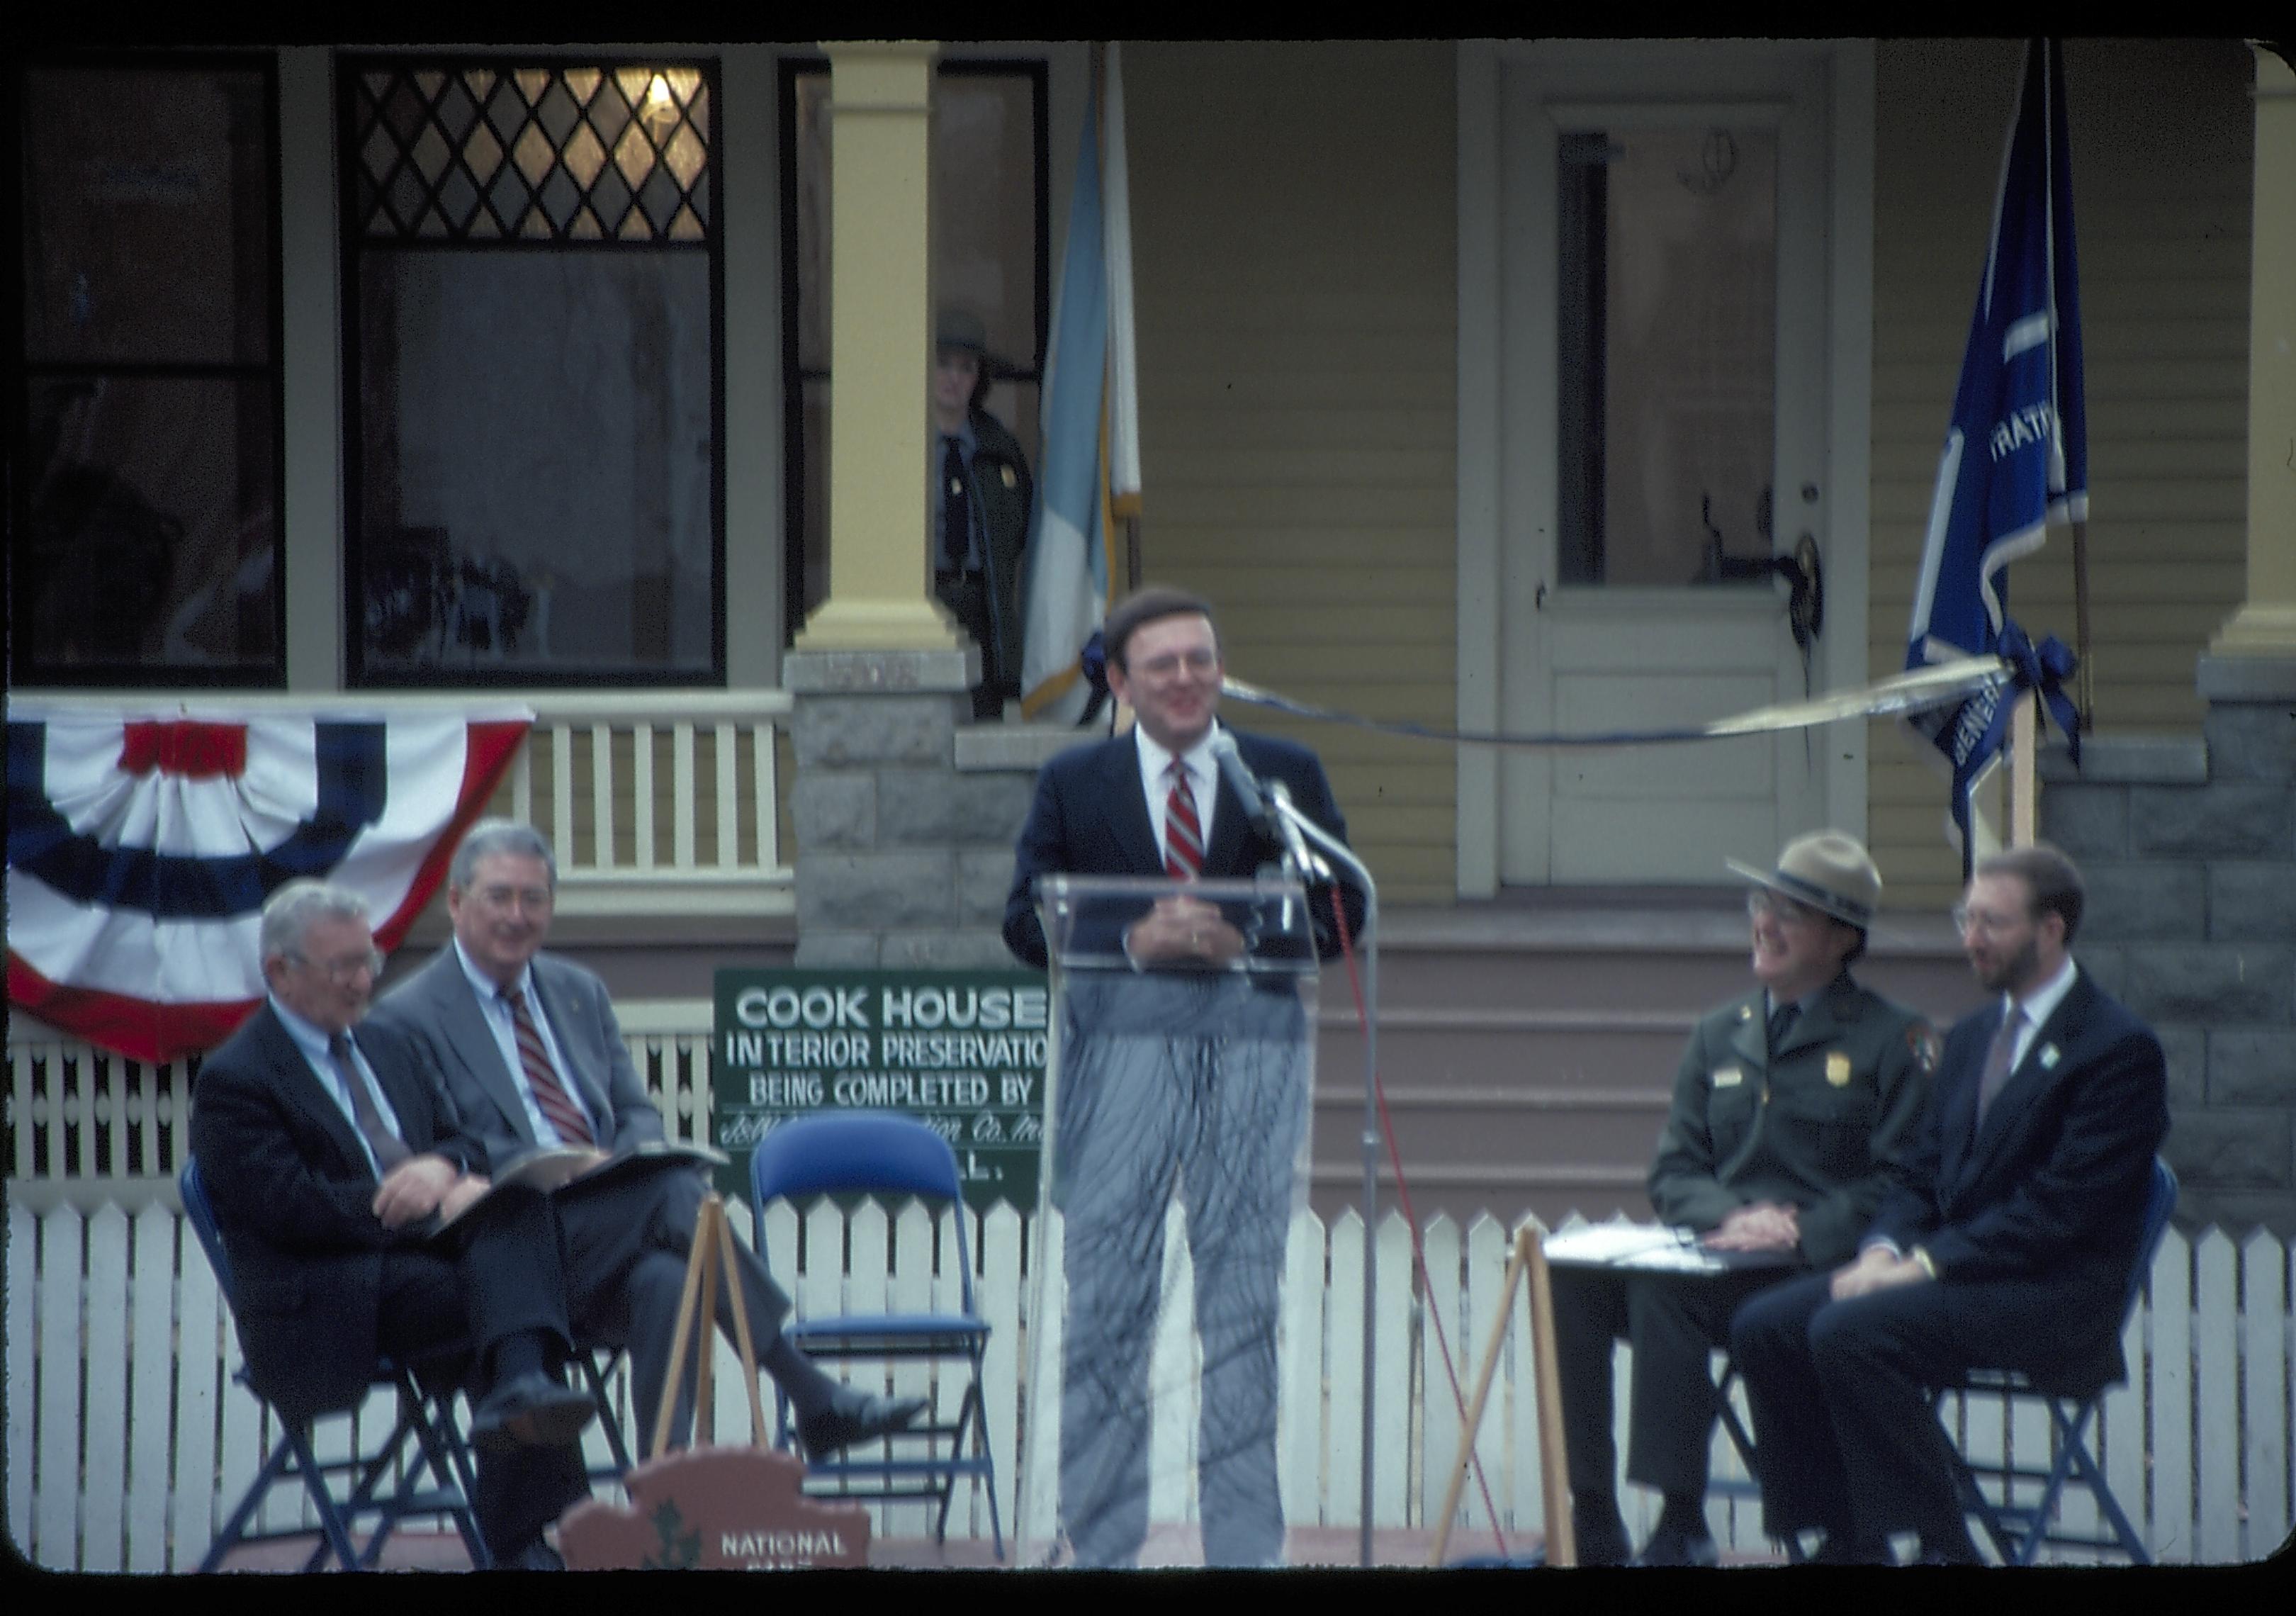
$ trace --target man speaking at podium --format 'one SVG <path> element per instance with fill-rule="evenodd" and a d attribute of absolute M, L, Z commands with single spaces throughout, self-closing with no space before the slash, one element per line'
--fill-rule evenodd
<path fill-rule="evenodd" d="M 1345 824 L 1316 755 L 1292 742 L 1225 732 L 1216 721 L 1225 669 L 1209 603 L 1179 589 L 1151 585 L 1116 604 L 1103 627 L 1111 692 L 1136 713 L 1131 733 L 1067 751 L 1044 766 L 1019 843 L 1003 934 L 1023 963 L 1045 967 L 1048 951 L 1035 905 L 1040 875 L 1169 878 L 1181 885 L 1126 927 L 1120 945 L 1137 974 L 1095 984 L 1095 1036 L 1065 1048 L 1057 1102 L 1056 1192 L 1064 1213 L 1068 1303 L 1062 1407 L 1061 1517 L 1078 1565 L 1135 1565 L 1147 1529 L 1148 1358 L 1155 1333 L 1166 1212 L 1176 1178 L 1185 1206 L 1202 1356 L 1199 1509 L 1207 1564 L 1263 1565 L 1281 1563 L 1283 1527 L 1275 1464 L 1276 1325 L 1283 1253 L 1309 1110 L 1311 1035 L 1291 978 L 1272 979 L 1286 990 L 1259 992 L 1237 966 L 1248 939 L 1223 910 L 1185 890 L 1193 880 L 1248 878 L 1282 856 L 1218 759 L 1227 737 L 1250 777 L 1283 785 L 1303 813 L 1336 838 Z M 1329 890 L 1309 895 L 1308 915 L 1319 956 L 1338 951 Z M 1349 895 L 1349 926 L 1361 923 L 1360 898 Z"/>

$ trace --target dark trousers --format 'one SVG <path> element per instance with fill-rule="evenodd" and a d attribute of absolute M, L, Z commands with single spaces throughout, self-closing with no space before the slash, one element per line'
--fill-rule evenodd
<path fill-rule="evenodd" d="M 701 1175 L 685 1164 L 667 1161 L 651 1173 L 621 1177 L 588 1188 L 578 1183 L 551 1199 L 558 1221 L 573 1341 L 628 1349 L 639 1453 L 652 1443 L 662 1389 L 669 1375 L 676 1324 L 699 1210 L 708 1187 Z M 791 1303 L 752 1251 L 735 1242 L 741 1294 L 753 1349 L 761 1359 L 777 1341 Z M 671 1444 L 684 1443 L 691 1423 L 699 1352 L 709 1347 L 708 1332 L 696 1330 L 689 1345 L 670 1433 Z M 716 1320 L 729 1340 L 735 1339 L 735 1301 L 719 1276 Z"/>
<path fill-rule="evenodd" d="M 1710 1364 L 1710 1350 L 1728 1342 L 1732 1314 L 1746 1298 L 1779 1284 L 1787 1269 L 1758 1268 L 1710 1276 L 1621 1272 L 1614 1269 L 1556 1265 L 1550 1268 L 1569 1482 L 1577 1499 L 1616 1496 L 1618 1472 L 1613 1430 L 1612 1341 L 1626 1338 L 1633 1347 L 1627 1477 L 1672 1497 L 1702 1497 L 1709 1481 L 1710 1446 L 1718 1407 Z"/>
<path fill-rule="evenodd" d="M 567 1327 L 556 1240 L 545 1211 L 505 1204 L 427 1247 L 386 1251 L 382 1257 L 377 1321 L 379 1350 L 411 1363 L 464 1346 L 473 1349 L 453 1369 L 474 1403 L 490 1388 L 488 1351 L 512 1334 L 533 1331 L 562 1337 Z M 499 1555 L 518 1549 L 589 1489 L 578 1444 L 478 1454 L 472 1505 L 474 1519 L 490 1550 Z"/>
<path fill-rule="evenodd" d="M 1816 1527 L 1870 1538 L 1911 1530 L 1932 1542 L 1950 1542 L 1966 1531 L 1954 1480 L 1953 1450 L 1931 1408 L 1928 1389 L 1955 1383 L 1971 1366 L 2046 1369 L 2048 1354 L 2062 1350 L 2064 1321 L 2037 1314 L 2030 1284 L 1915 1282 L 1841 1302 L 1830 1298 L 1830 1275 L 1814 1275 L 1749 1301 L 1733 1324 L 1733 1351 L 1750 1393 L 1766 1522 L 1775 1534 Z"/>
<path fill-rule="evenodd" d="M 972 691 L 975 720 L 1001 718 L 1005 693 L 1020 676 L 1018 666 L 1006 667 L 1007 657 L 1002 656 L 985 574 L 981 572 L 940 571 L 936 574 L 935 593 L 980 647 L 982 679 Z"/>

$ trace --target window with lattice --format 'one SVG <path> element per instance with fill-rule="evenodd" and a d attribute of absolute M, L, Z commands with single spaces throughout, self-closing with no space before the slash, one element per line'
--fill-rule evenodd
<path fill-rule="evenodd" d="M 337 105 L 345 267 L 347 599 L 351 683 L 368 685 L 715 683 L 724 676 L 721 286 L 714 147 L 718 86 L 715 62 L 391 57 L 340 58 Z"/>

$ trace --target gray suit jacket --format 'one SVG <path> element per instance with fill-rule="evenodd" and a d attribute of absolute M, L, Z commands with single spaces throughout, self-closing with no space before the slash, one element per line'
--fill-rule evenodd
<path fill-rule="evenodd" d="M 421 1044 L 431 1054 L 466 1131 L 485 1144 L 489 1172 L 538 1146 L 515 1078 L 506 1063 L 451 943 L 422 970 L 380 1000 L 369 1019 Z M 665 1137 L 661 1120 L 628 1055 L 604 985 L 594 972 L 545 954 L 533 959 L 534 997 L 594 1120 L 602 1149 L 623 1149 Z"/>

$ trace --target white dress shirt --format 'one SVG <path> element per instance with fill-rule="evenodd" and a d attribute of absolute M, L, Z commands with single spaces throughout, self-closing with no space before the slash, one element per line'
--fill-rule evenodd
<path fill-rule="evenodd" d="M 519 1050 L 514 1022 L 503 990 L 492 979 L 476 968 L 456 938 L 454 945 L 458 961 L 473 990 L 524 1107 L 534 1137 L 545 1149 L 566 1143 L 537 1102 Z M 555 1042 L 547 1016 L 544 1014 L 536 996 L 530 963 L 513 985 L 524 993 L 528 1013 L 568 1099 L 596 1134 L 596 1119 L 585 1101 L 580 1087 L 572 1080 L 569 1064 Z"/>
<path fill-rule="evenodd" d="M 271 1005 L 321 1086 L 348 1122 L 372 1171 L 380 1178 L 381 1172 L 329 1047 L 330 1035 L 286 1007 L 275 995 L 269 998 Z M 391 1103 L 357 1047 L 355 1032 L 345 1034 L 351 1051 L 351 1064 L 365 1085 L 384 1125 L 404 1143 L 405 1136 Z"/>
<path fill-rule="evenodd" d="M 1133 728 L 1140 763 L 1144 792 L 1160 862 L 1167 859 L 1167 806 L 1172 787 L 1167 773 L 1176 756 L 1150 736 L 1136 722 Z M 1211 845 L 1218 775 L 1211 743 L 1218 726 L 1209 726 L 1203 738 L 1177 758 L 1189 776 L 1202 845 L 1208 852 Z"/>

